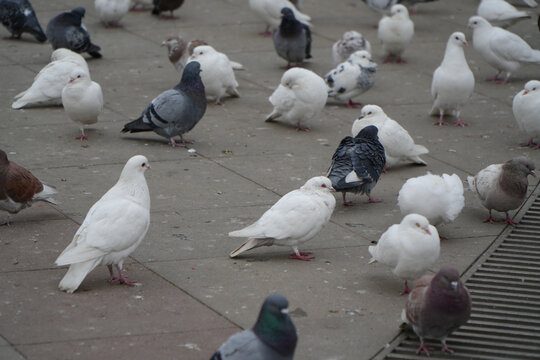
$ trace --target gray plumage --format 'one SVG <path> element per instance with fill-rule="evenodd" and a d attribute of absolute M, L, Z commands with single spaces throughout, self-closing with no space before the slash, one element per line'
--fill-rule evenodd
<path fill-rule="evenodd" d="M 78 7 L 69 12 L 64 12 L 51 19 L 47 26 L 46 31 L 47 36 L 53 48 L 53 49 L 66 48 L 78 53 L 88 52 L 93 58 L 99 58 L 103 57 L 100 53 L 101 48 L 91 42 L 89 33 L 82 23 L 82 19 L 85 14 L 85 8 L 81 7 Z"/>
<path fill-rule="evenodd" d="M 370 193 L 376 184 L 385 166 L 386 159 L 384 149 L 377 136 L 378 130 L 376 126 L 370 125 L 361 130 L 355 137 L 348 136 L 343 139 L 333 155 L 331 164 L 326 176 L 330 179 L 335 190 L 343 193 L 343 205 L 351 205 L 352 203 L 346 201 L 346 193 L 349 192 L 366 194 L 369 198 L 368 202 L 377 202 L 381 200 L 371 198 Z"/>
<path fill-rule="evenodd" d="M 489 210 L 489 217 L 483 221 L 492 223 L 500 221 L 492 218 L 491 211 L 494 210 L 506 213 L 506 223 L 513 225 L 517 224 L 508 216 L 508 211 L 516 209 L 521 206 L 527 193 L 528 183 L 528 175 L 536 176 L 534 172 L 535 166 L 532 160 L 523 157 L 519 157 L 510 160 L 502 164 L 493 164 L 479 171 L 474 177 L 470 176 L 467 179 L 470 188 L 478 197 L 481 201 L 483 206 Z"/>
<path fill-rule="evenodd" d="M 300 64 L 306 59 L 311 58 L 311 33 L 308 25 L 302 23 L 296 19 L 293 11 L 289 8 L 284 8 L 281 10 L 282 20 L 279 27 L 273 34 L 273 40 L 275 49 L 278 55 L 287 61 L 287 67 L 291 67 L 291 63 Z"/>
<path fill-rule="evenodd" d="M 418 355 L 422 350 L 429 356 L 429 351 L 424 342 L 424 337 L 441 340 L 443 352 L 454 353 L 446 346 L 446 339 L 450 334 L 468 321 L 471 313 L 471 297 L 467 289 L 460 280 L 458 269 L 451 267 L 444 267 L 434 276 L 426 275 L 417 281 L 407 300 L 405 311 L 401 318 L 411 325 L 421 342 L 420 346 L 417 350 Z"/>
<path fill-rule="evenodd" d="M 47 38 L 42 29 L 39 23 L 34 10 L 28 0 L 0 0 L 0 21 L 8 30 L 12 35 L 13 38 L 20 38 L 22 33 L 26 32 L 32 34 L 39 42 L 43 42 L 47 40 Z"/>
<path fill-rule="evenodd" d="M 187 141 L 183 139 L 183 134 L 190 131 L 195 126 L 205 113 L 207 104 L 204 87 L 199 74 L 201 71 L 199 62 L 194 61 L 187 64 L 184 69 L 180 83 L 173 88 L 162 93 L 151 102 L 143 111 L 139 118 L 125 125 L 122 132 L 135 132 L 152 131 L 168 139 L 173 147 L 178 146 L 184 146 Z M 177 144 L 172 137 L 180 136 L 181 140 L 181 144 Z"/>
<path fill-rule="evenodd" d="M 386 12 L 394 5 L 398 3 L 398 0 L 362 0 L 367 6 L 376 11 L 380 13 L 382 13 Z"/>
<path fill-rule="evenodd" d="M 184 2 L 184 0 L 153 0 L 153 3 L 154 7 L 152 11 L 152 14 L 156 15 L 160 15 L 161 12 L 170 11 L 170 17 L 173 18 L 173 11 L 180 7 L 181 7 Z"/>
<path fill-rule="evenodd" d="M 210 360 L 292 360 L 297 342 L 297 337 L 296 330 L 287 312 L 288 302 L 284 296 L 278 294 L 274 294 L 267 297 L 261 308 L 258 319 L 253 328 L 238 333 L 233 335 L 223 344 L 219 348 Z"/>

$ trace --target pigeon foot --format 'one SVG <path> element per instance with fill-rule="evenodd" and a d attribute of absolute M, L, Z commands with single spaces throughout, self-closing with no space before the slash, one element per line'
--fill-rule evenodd
<path fill-rule="evenodd" d="M 398 57 L 396 61 L 396 63 L 401 64 L 405 64 L 408 62 L 400 57 Z"/>
<path fill-rule="evenodd" d="M 294 252 L 288 257 L 291 259 L 295 259 L 304 261 L 308 261 L 315 258 L 313 256 L 307 256 L 313 253 L 309 251 L 298 251 L 296 248 Z"/>
<path fill-rule="evenodd" d="M 454 351 L 447 347 L 447 346 L 444 342 L 443 345 L 441 349 L 442 352 L 447 352 L 445 353 L 453 354 L 454 352 Z"/>
<path fill-rule="evenodd" d="M 88 140 L 88 137 L 86 135 L 82 134 L 74 138 L 77 140 Z"/>
<path fill-rule="evenodd" d="M 392 61 L 390 57 L 391 56 L 387 56 L 383 61 L 383 63 L 392 63 Z"/>
<path fill-rule="evenodd" d="M 539 144 L 534 143 L 532 139 L 527 142 L 521 143 L 520 144 L 521 147 L 530 147 L 535 149 L 538 148 Z"/>
<path fill-rule="evenodd" d="M 410 293 L 410 289 L 409 289 L 407 281 L 406 280 L 404 284 L 404 288 L 403 291 L 399 294 L 401 295 L 405 295 Z"/>
<path fill-rule="evenodd" d="M 422 340 L 420 345 L 416 352 L 417 355 L 424 351 L 427 356 L 430 356 L 430 351 L 432 351 L 435 349 L 426 346 Z"/>
<path fill-rule="evenodd" d="M 492 224 L 498 222 L 500 222 L 500 220 L 497 220 L 492 217 L 491 214 L 490 214 L 487 219 L 486 219 L 482 222 L 484 223 L 488 222 Z"/>
<path fill-rule="evenodd" d="M 354 102 L 351 100 L 350 99 L 346 105 L 347 108 L 357 108 L 358 106 L 362 106 L 362 103 L 358 102 Z"/>
<path fill-rule="evenodd" d="M 459 120 L 454 124 L 454 126 L 458 126 L 463 127 L 469 126 L 469 124 L 462 122 L 461 119 L 457 119 Z"/>
<path fill-rule="evenodd" d="M 310 128 L 308 127 L 303 126 L 299 123 L 298 125 L 297 123 L 297 131 L 302 131 L 309 132 L 310 130 Z"/>
<path fill-rule="evenodd" d="M 368 198 L 367 204 L 368 203 L 378 203 L 382 202 L 382 200 L 377 198 L 369 197 Z"/>
<path fill-rule="evenodd" d="M 519 222 L 514 222 L 508 215 L 505 220 L 505 223 L 511 226 L 515 226 L 519 224 Z"/>
<path fill-rule="evenodd" d="M 449 124 L 449 123 L 443 120 L 441 119 L 443 118 L 439 119 L 439 121 L 433 123 L 433 125 L 438 126 L 450 125 Z"/>

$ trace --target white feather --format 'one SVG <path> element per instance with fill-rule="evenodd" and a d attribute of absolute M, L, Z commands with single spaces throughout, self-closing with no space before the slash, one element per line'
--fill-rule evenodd
<path fill-rule="evenodd" d="M 103 24 L 108 25 L 117 25 L 122 17 L 129 11 L 131 4 L 131 0 L 95 0 L 94 5 L 100 19 Z"/>
<path fill-rule="evenodd" d="M 476 13 L 494 25 L 505 27 L 509 26 L 520 20 L 522 20 L 532 17 L 526 12 L 517 10 L 514 6 L 503 0 L 481 0 Z"/>
<path fill-rule="evenodd" d="M 414 23 L 410 20 L 407 8 L 400 4 L 391 6 L 391 16 L 383 16 L 378 25 L 378 37 L 382 44 L 384 50 L 387 55 L 392 55 L 398 57 L 403 53 L 410 42 L 414 34 Z"/>
<path fill-rule="evenodd" d="M 334 43 L 332 47 L 332 57 L 333 55 L 334 66 L 337 66 L 341 63 L 347 61 L 347 60 L 351 54 L 357 51 L 365 50 L 371 54 L 371 45 L 368 40 L 364 38 L 364 36 L 356 31 L 352 30 L 344 33 L 341 39 Z"/>
<path fill-rule="evenodd" d="M 531 80 L 526 83 L 523 90 L 514 96 L 512 110 L 517 123 L 520 129 L 528 135 L 531 140 L 540 139 L 540 81 L 536 80 Z"/>

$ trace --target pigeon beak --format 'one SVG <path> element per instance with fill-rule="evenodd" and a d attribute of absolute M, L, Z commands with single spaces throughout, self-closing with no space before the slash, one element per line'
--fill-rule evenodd
<path fill-rule="evenodd" d="M 160 46 L 166 46 L 167 44 L 167 42 L 165 41 L 163 41 Z"/>
<path fill-rule="evenodd" d="M 429 229 L 425 229 L 425 232 L 430 235 L 431 235 L 431 233 Z"/>
<path fill-rule="evenodd" d="M 458 287 L 458 283 L 457 281 L 454 281 L 450 282 L 450 285 L 454 291 L 457 291 Z"/>
<path fill-rule="evenodd" d="M 288 314 L 289 312 L 287 308 L 283 309 L 282 309 L 279 311 L 283 314 Z"/>
<path fill-rule="evenodd" d="M 364 118 L 364 116 L 362 115 L 358 117 L 357 120 L 360 120 Z"/>
<path fill-rule="evenodd" d="M 464 41 L 463 42 L 464 46 L 468 46 L 468 42 L 466 40 Z"/>
<path fill-rule="evenodd" d="M 331 187 L 329 187 L 329 191 L 334 192 L 336 192 L 335 188 Z"/>
<path fill-rule="evenodd" d="M 524 90 L 522 94 L 523 95 L 524 95 L 528 94 L 528 90 Z"/>
<path fill-rule="evenodd" d="M 532 170 L 528 173 L 534 177 L 536 177 L 536 175 L 534 171 Z"/>
<path fill-rule="evenodd" d="M 73 79 L 71 79 L 67 82 L 70 83 L 71 83 L 75 80 Z"/>
<path fill-rule="evenodd" d="M 148 170 L 151 170 L 152 169 L 150 165 L 151 164 L 147 164 L 146 166 Z"/>

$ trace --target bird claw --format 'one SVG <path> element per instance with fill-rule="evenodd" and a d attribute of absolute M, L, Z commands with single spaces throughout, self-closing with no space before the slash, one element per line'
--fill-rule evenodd
<path fill-rule="evenodd" d="M 291 259 L 295 259 L 305 261 L 309 261 L 315 258 L 311 256 L 305 256 L 311 254 L 311 252 L 303 252 L 299 251 L 297 255 L 297 253 L 293 253 L 289 255 L 290 260 Z"/>
<path fill-rule="evenodd" d="M 354 205 L 353 201 L 343 201 L 343 205 L 346 206 L 352 206 Z"/>
<path fill-rule="evenodd" d="M 400 57 L 398 57 L 396 61 L 396 63 L 401 64 L 405 64 L 408 62 Z"/>
<path fill-rule="evenodd" d="M 424 351 L 427 356 L 430 356 L 430 351 L 432 351 L 435 349 L 426 346 L 423 342 L 422 342 L 418 349 L 417 349 L 416 353 L 417 355 Z"/>
<path fill-rule="evenodd" d="M 434 126 L 440 126 L 449 125 L 449 123 L 445 121 L 441 120 L 438 121 L 433 123 Z"/>
<path fill-rule="evenodd" d="M 298 131 L 302 131 L 309 132 L 310 130 L 310 128 L 308 127 L 302 126 L 300 123 L 299 125 L 298 123 L 297 128 L 296 130 Z"/>
<path fill-rule="evenodd" d="M 500 220 L 498 220 L 494 219 L 490 214 L 487 219 L 483 220 L 483 223 L 487 223 L 488 222 L 492 224 L 498 222 L 500 222 Z"/>
<path fill-rule="evenodd" d="M 519 224 L 519 222 L 515 222 L 509 217 L 508 217 L 505 219 L 505 223 L 511 226 L 515 226 Z"/>
<path fill-rule="evenodd" d="M 346 105 L 347 108 L 356 108 L 363 105 L 361 104 L 363 103 L 358 102 L 354 102 L 351 100 L 349 100 L 349 101 Z"/>
<path fill-rule="evenodd" d="M 458 120 L 454 125 L 454 126 L 458 126 L 463 127 L 469 126 L 469 124 L 465 123 L 460 120 Z"/>
<path fill-rule="evenodd" d="M 74 138 L 77 140 L 88 140 L 88 137 L 86 135 L 82 134 Z"/>
<path fill-rule="evenodd" d="M 448 348 L 446 344 L 443 344 L 442 348 L 441 349 L 442 352 L 447 352 L 445 353 L 453 354 L 454 352 L 454 351 Z"/>
<path fill-rule="evenodd" d="M 367 203 L 379 203 L 383 201 L 381 199 L 369 197 Z"/>

